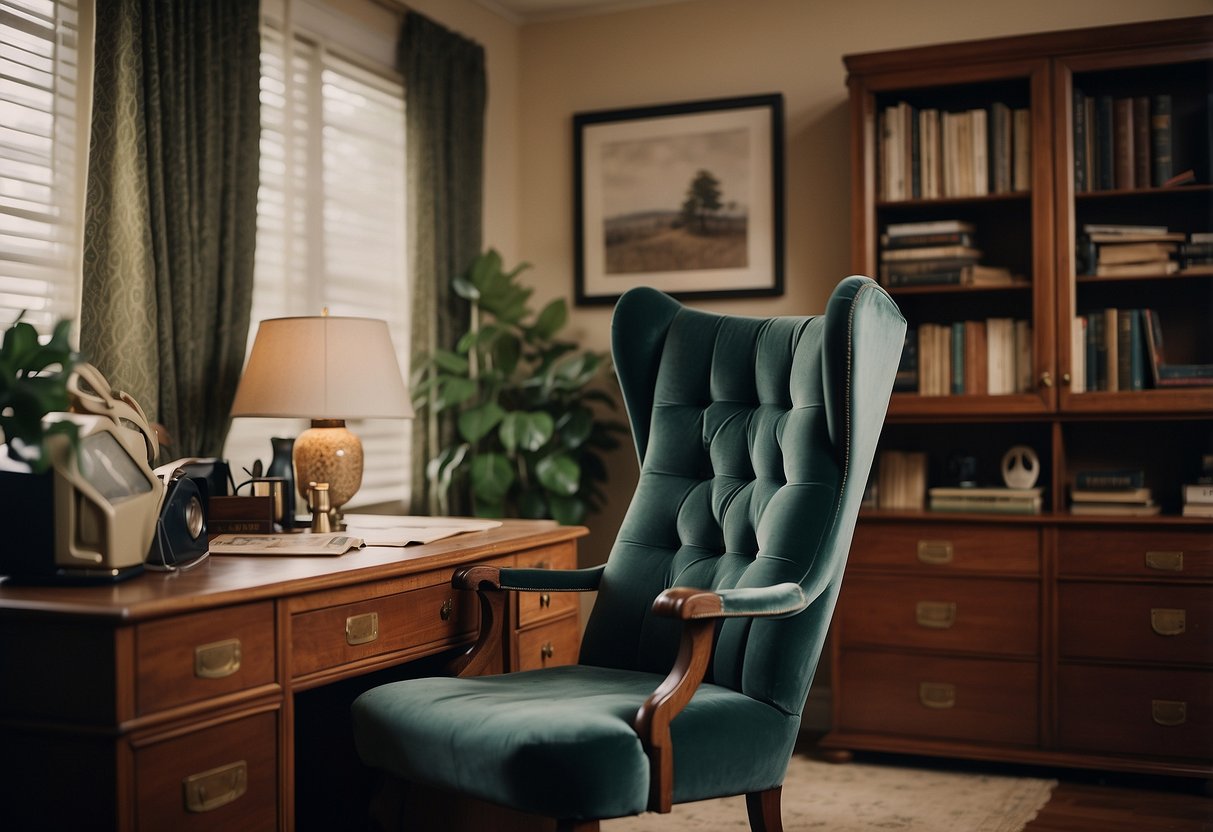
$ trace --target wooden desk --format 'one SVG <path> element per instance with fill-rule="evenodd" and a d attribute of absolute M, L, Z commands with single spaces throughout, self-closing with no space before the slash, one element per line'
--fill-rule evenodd
<path fill-rule="evenodd" d="M 574 569 L 577 541 L 587 530 L 543 521 L 506 521 L 502 527 L 411 548 L 369 548 L 337 557 L 218 557 L 176 575 L 151 573 L 107 587 L 22 587 L 0 583 L 0 742 L 9 774 L 0 777 L 0 828 L 199 830 L 296 828 L 296 696 L 453 650 L 471 642 L 479 622 L 474 593 L 455 593 L 448 582 L 455 567 L 473 562 Z M 576 661 L 578 601 L 571 593 L 509 601 L 502 647 L 503 668 L 518 669 Z M 349 722 L 345 712 L 331 714 L 331 721 Z"/>

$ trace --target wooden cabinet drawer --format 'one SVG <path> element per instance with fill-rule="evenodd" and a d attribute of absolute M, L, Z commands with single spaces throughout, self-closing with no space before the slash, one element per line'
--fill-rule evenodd
<path fill-rule="evenodd" d="M 1059 645 L 1062 658 L 1098 658 L 1123 660 L 1191 663 L 1213 663 L 1213 593 L 1208 586 L 1142 585 L 1074 582 L 1061 584 L 1059 592 Z"/>
<path fill-rule="evenodd" d="M 277 712 L 269 712 L 238 719 L 138 748 L 135 753 L 135 799 L 139 829 L 184 832 L 191 830 L 274 830 L 277 825 Z"/>
<path fill-rule="evenodd" d="M 1036 744 L 1038 735 L 1038 672 L 1036 663 L 1026 662 L 913 656 L 877 651 L 856 650 L 843 653 L 840 664 L 840 730 L 1025 745 Z"/>
<path fill-rule="evenodd" d="M 138 713 L 142 715 L 274 682 L 276 677 L 274 612 L 272 602 L 262 602 L 150 621 L 136 626 L 136 700 Z"/>
<path fill-rule="evenodd" d="M 1076 528 L 1060 530 L 1058 540 L 1059 570 L 1060 576 L 1121 576 L 1147 578 L 1213 578 L 1213 535 L 1206 531 L 1158 530 L 1117 530 Z"/>
<path fill-rule="evenodd" d="M 1213 758 L 1213 673 L 1207 672 L 1063 665 L 1058 673 L 1059 741 L 1066 750 L 1106 752 L 1149 756 Z"/>
<path fill-rule="evenodd" d="M 1040 533 L 1038 529 L 1007 525 L 973 524 L 861 523 L 856 528 L 849 558 L 850 565 L 855 567 L 902 568 L 920 569 L 932 573 L 959 571 L 1010 573 L 1038 575 L 1040 562 Z"/>
<path fill-rule="evenodd" d="M 518 620 L 517 626 L 524 627 L 537 622 L 561 617 L 579 609 L 579 592 L 518 592 L 517 597 Z M 562 570 L 576 568 L 576 549 L 571 543 L 523 552 L 516 557 L 517 568 Z"/>
<path fill-rule="evenodd" d="M 475 593 L 455 591 L 447 582 L 414 590 L 298 613 L 292 616 L 292 675 L 296 677 L 391 653 L 401 653 L 403 657 L 435 652 L 469 637 L 476 630 L 478 615 Z"/>
<path fill-rule="evenodd" d="M 517 670 L 528 670 L 572 664 L 577 661 L 579 649 L 579 626 L 576 617 L 567 617 L 561 620 L 518 632 L 516 636 L 517 652 Z"/>
<path fill-rule="evenodd" d="M 1011 580 L 961 579 L 880 578 L 864 575 L 851 575 L 844 580 L 838 612 L 840 636 L 844 645 L 891 646 L 952 650 L 1006 655 L 1035 656 L 1039 651 L 1039 589 L 1035 582 Z"/>

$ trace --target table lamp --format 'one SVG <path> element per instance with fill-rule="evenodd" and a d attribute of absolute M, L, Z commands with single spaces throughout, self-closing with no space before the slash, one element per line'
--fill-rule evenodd
<path fill-rule="evenodd" d="M 231 411 L 232 417 L 310 417 L 312 425 L 295 439 L 293 451 L 294 476 L 300 496 L 307 500 L 310 483 L 328 483 L 329 502 L 334 514 L 355 495 L 361 484 L 364 454 L 360 440 L 347 428 L 344 420 L 370 418 L 412 418 L 413 413 L 386 321 L 367 318 L 328 316 L 269 318 L 260 323 L 249 360 L 239 384 Z"/>

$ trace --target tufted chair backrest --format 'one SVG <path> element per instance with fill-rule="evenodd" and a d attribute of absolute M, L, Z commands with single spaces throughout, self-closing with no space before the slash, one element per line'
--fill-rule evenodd
<path fill-rule="evenodd" d="M 813 602 L 804 612 L 781 619 L 729 619 L 719 629 L 708 680 L 799 715 L 821 652 L 903 343 L 906 322 L 889 296 L 873 280 L 853 275 L 837 285 L 822 316 L 757 319 L 690 310 L 660 292 L 645 288 L 631 290 L 618 301 L 612 324 L 612 349 L 641 465 L 638 486 L 607 563 L 583 642 L 581 663 L 666 673 L 676 656 L 680 625 L 651 613 L 652 600 L 668 587 L 683 586 L 716 590 L 797 582 Z"/>

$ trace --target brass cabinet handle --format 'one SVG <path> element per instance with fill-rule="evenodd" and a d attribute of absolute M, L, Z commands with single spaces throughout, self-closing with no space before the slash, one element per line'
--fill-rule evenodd
<path fill-rule="evenodd" d="M 183 791 L 184 807 L 187 812 L 194 813 L 207 812 L 231 803 L 246 793 L 248 780 L 246 760 L 236 762 L 187 776 L 183 780 Z"/>
<path fill-rule="evenodd" d="M 227 677 L 235 673 L 240 669 L 242 656 L 240 639 L 235 638 L 196 646 L 194 653 L 194 674 L 197 678 L 216 679 Z"/>
<path fill-rule="evenodd" d="M 554 654 L 554 648 L 551 642 L 545 642 L 541 648 L 541 657 L 546 660 L 552 658 Z"/>
<path fill-rule="evenodd" d="M 1186 629 L 1186 609 L 1152 608 L 1150 612 L 1151 628 L 1156 634 L 1169 637 L 1183 634 Z"/>
<path fill-rule="evenodd" d="M 449 620 L 453 611 L 454 603 L 452 598 L 447 598 L 443 603 L 440 609 L 440 618 L 443 622 Z"/>
<path fill-rule="evenodd" d="M 1186 701 L 1152 700 L 1152 718 L 1155 723 L 1162 726 L 1177 726 L 1186 723 Z"/>
<path fill-rule="evenodd" d="M 1049 388 L 1053 387 L 1054 382 L 1051 374 L 1049 371 L 1045 371 L 1040 374 L 1040 383 L 1042 387 Z"/>
<path fill-rule="evenodd" d="M 955 602 L 942 602 L 920 601 L 916 605 L 915 613 L 916 621 L 922 627 L 933 629 L 949 629 L 955 622 L 957 606 Z"/>
<path fill-rule="evenodd" d="M 348 645 L 353 646 L 372 642 L 377 639 L 379 632 L 379 621 L 377 611 L 363 614 L 347 617 L 345 627 L 345 637 Z"/>
<path fill-rule="evenodd" d="M 539 604 L 541 608 L 546 608 L 550 607 L 551 603 L 551 595 L 547 592 L 542 592 L 539 597 Z"/>
<path fill-rule="evenodd" d="M 935 565 L 939 565 L 951 563 L 953 559 L 954 549 L 952 541 L 948 540 L 918 540 L 917 545 L 917 558 L 921 563 Z"/>
<path fill-rule="evenodd" d="M 1145 556 L 1145 564 L 1147 568 L 1160 571 L 1183 571 L 1184 552 L 1180 551 L 1146 551 Z"/>
<path fill-rule="evenodd" d="M 1071 373 L 1067 372 L 1063 374 L 1062 379 L 1063 383 L 1068 387 L 1071 383 Z"/>
<path fill-rule="evenodd" d="M 956 696 L 955 684 L 948 683 L 921 682 L 919 686 L 919 701 L 924 707 L 941 710 L 949 709 L 955 706 Z"/>

